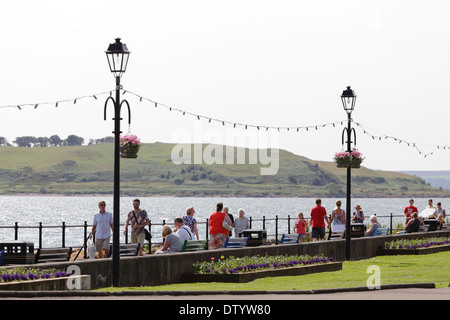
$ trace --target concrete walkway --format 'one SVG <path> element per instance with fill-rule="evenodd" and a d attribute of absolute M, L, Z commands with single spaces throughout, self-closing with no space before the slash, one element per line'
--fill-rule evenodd
<path fill-rule="evenodd" d="M 175 291 L 169 292 L 137 291 L 126 291 L 111 293 L 99 291 L 35 291 L 31 292 L 11 291 L 0 291 L 0 299 L 19 300 L 25 299 L 40 300 L 51 300 L 55 299 L 62 300 L 160 300 L 197 301 L 195 302 L 218 300 L 227 303 L 234 301 L 253 301 L 262 300 L 266 301 L 283 300 L 394 300 L 418 300 L 422 301 L 431 300 L 450 300 L 450 287 L 440 288 L 434 288 L 434 284 L 429 284 L 401 285 L 395 285 L 385 286 L 380 289 L 369 290 L 366 288 L 353 288 L 307 291 L 257 291 L 199 292 Z"/>

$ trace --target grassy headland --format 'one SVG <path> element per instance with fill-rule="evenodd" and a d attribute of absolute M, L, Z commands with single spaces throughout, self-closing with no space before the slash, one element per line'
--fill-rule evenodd
<path fill-rule="evenodd" d="M 233 148 L 234 154 L 227 153 L 225 147 L 216 146 L 215 152 L 223 148 L 223 164 L 183 164 L 177 165 L 173 163 L 171 155 L 175 145 L 163 143 L 143 144 L 137 159 L 121 159 L 121 191 L 123 195 L 143 196 L 158 195 L 183 196 L 286 197 L 345 197 L 346 187 L 346 170 L 337 168 L 333 162 L 316 161 L 279 149 L 279 169 L 276 175 L 260 175 L 260 168 L 268 168 L 271 164 L 249 164 L 249 149 Z M 79 195 L 86 194 L 111 194 L 113 190 L 113 143 L 103 143 L 94 145 L 35 148 L 1 147 L 0 152 L 2 159 L 0 163 L 0 194 L 36 193 L 45 194 Z M 357 197 L 450 197 L 450 191 L 433 188 L 421 178 L 402 173 L 372 170 L 362 167 L 352 170 L 352 196 Z M 236 158 L 239 152 L 245 152 L 245 164 L 237 164 Z"/>

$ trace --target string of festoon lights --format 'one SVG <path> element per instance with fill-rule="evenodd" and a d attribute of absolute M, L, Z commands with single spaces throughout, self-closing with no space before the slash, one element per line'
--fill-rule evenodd
<path fill-rule="evenodd" d="M 139 102 L 146 102 L 155 108 L 162 108 L 170 111 L 177 112 L 185 116 L 190 116 L 199 120 L 204 120 L 210 123 L 217 123 L 221 125 L 236 128 L 263 130 L 267 131 L 272 130 L 289 132 L 312 131 L 316 131 L 322 128 L 340 125 L 342 126 L 347 125 L 348 119 L 321 124 L 304 126 L 270 126 L 259 124 L 252 124 L 226 120 L 199 114 L 193 113 L 189 111 L 164 104 L 122 88 L 122 95 L 126 94 L 135 96 Z M 48 105 L 58 107 L 65 103 L 77 104 L 78 101 L 85 99 L 91 99 L 98 100 L 98 97 L 105 95 L 111 96 L 116 89 L 77 97 L 76 98 L 47 102 L 6 105 L 0 105 L 0 109 L 7 108 L 16 108 L 20 110 L 24 107 L 34 107 L 35 110 L 40 106 Z M 391 140 L 415 149 L 421 156 L 427 157 L 434 154 L 434 152 L 425 153 L 419 148 L 420 144 L 384 134 L 374 135 L 364 128 L 362 124 L 355 122 L 351 119 L 350 121 L 362 130 L 364 134 L 368 135 L 374 140 Z M 433 145 L 430 147 L 440 150 L 450 150 L 450 145 Z"/>
<path fill-rule="evenodd" d="M 238 122 L 220 119 L 212 117 L 194 113 L 181 109 L 170 106 L 164 104 L 142 96 L 137 94 L 130 91 L 124 90 L 122 94 L 130 94 L 136 96 L 140 102 L 146 101 L 150 103 L 156 108 L 164 108 L 170 111 L 178 112 L 186 116 L 191 116 L 199 120 L 204 120 L 210 123 L 218 123 L 224 126 L 230 126 L 234 128 L 254 129 L 261 130 L 275 130 L 279 132 L 284 131 L 294 131 L 292 132 L 303 130 L 309 131 L 310 130 L 317 130 L 320 128 L 331 126 L 335 127 L 336 125 L 346 123 L 347 120 L 343 121 L 339 121 L 322 124 L 306 126 L 272 126 L 252 124 Z"/>
<path fill-rule="evenodd" d="M 272 126 L 249 124 L 218 119 L 203 115 L 197 114 L 184 110 L 163 104 L 130 91 L 124 90 L 122 94 L 128 93 L 137 97 L 140 102 L 146 101 L 152 104 L 156 108 L 161 107 L 172 111 L 179 112 L 185 115 L 194 117 L 198 120 L 205 119 L 208 123 L 215 122 L 222 124 L 222 126 L 229 125 L 234 128 L 239 127 L 247 129 L 250 128 L 255 128 L 258 130 L 272 130 L 292 132 L 315 130 L 326 127 L 339 125 L 343 126 L 347 124 L 348 119 L 323 124 L 306 126 Z M 422 156 L 426 157 L 434 154 L 434 152 L 425 153 L 418 147 L 420 144 L 391 136 L 382 134 L 377 136 L 370 133 L 359 123 L 355 122 L 351 118 L 352 123 L 361 128 L 364 134 L 371 136 L 373 140 L 383 140 L 390 139 L 413 148 Z M 445 150 L 450 150 L 450 146 L 446 145 L 435 145 L 434 148 Z"/>
<path fill-rule="evenodd" d="M 434 152 L 432 151 L 427 153 L 423 152 L 418 146 L 422 144 L 420 144 L 395 137 L 383 134 L 378 135 L 374 135 L 368 132 L 361 124 L 357 122 L 352 122 L 359 127 L 360 127 L 364 134 L 368 135 L 369 136 L 374 140 L 392 140 L 399 143 L 400 144 L 404 144 L 415 149 L 419 154 L 424 156 L 426 159 L 426 157 L 434 154 Z M 450 146 L 446 145 L 428 145 L 426 146 L 440 150 L 450 150 Z"/>
<path fill-rule="evenodd" d="M 23 107 L 34 107 L 34 109 L 38 109 L 38 107 L 43 106 L 53 106 L 58 107 L 63 103 L 70 103 L 77 104 L 77 100 L 78 101 L 85 99 L 91 99 L 98 100 L 98 97 L 107 94 L 112 95 L 112 93 L 115 89 L 113 90 L 109 90 L 94 94 L 76 97 L 76 98 L 60 100 L 48 102 L 30 103 L 23 104 L 3 105 L 0 106 L 0 109 L 7 108 L 16 108 L 21 111 Z"/>

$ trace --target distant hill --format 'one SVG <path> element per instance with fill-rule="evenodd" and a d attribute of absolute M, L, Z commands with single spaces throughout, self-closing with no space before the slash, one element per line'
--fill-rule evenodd
<path fill-rule="evenodd" d="M 425 182 L 430 184 L 431 186 L 435 188 L 439 188 L 443 189 L 450 190 L 450 171 L 403 171 L 403 174 L 404 173 L 416 176 L 422 178 Z"/>
<path fill-rule="evenodd" d="M 200 164 L 173 164 L 171 154 L 176 145 L 161 143 L 143 144 L 137 159 L 121 159 L 121 191 L 123 195 L 140 196 L 159 195 L 182 196 L 225 196 L 248 197 L 346 197 L 346 170 L 337 168 L 333 162 L 316 161 L 279 149 L 279 169 L 276 175 L 260 175 L 260 170 L 269 166 L 259 163 L 249 164 L 253 150 L 233 148 L 235 154 L 225 153 L 223 146 L 215 146 L 224 150 L 223 156 L 215 154 L 217 160 L 222 157 L 224 163 L 231 162 L 235 164 L 208 164 L 204 161 Z M 113 194 L 113 143 L 102 143 L 97 145 L 35 148 L 0 147 L 0 194 L 32 193 L 73 195 L 92 194 Z M 450 191 L 436 189 L 427 184 L 422 178 L 398 172 L 375 171 L 363 167 L 352 171 L 352 197 L 450 197 Z M 236 164 L 236 156 L 245 153 L 245 164 Z M 206 146 L 196 145 L 190 149 L 199 148 L 204 151 Z"/>

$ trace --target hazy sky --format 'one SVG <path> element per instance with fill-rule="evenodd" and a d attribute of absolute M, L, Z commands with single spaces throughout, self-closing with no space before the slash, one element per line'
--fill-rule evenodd
<path fill-rule="evenodd" d="M 200 119 L 164 108 L 127 93 L 124 97 L 129 101 L 132 111 L 131 133 L 138 135 L 145 142 L 213 142 L 254 147 L 274 146 L 317 160 L 331 161 L 335 152 L 342 150 L 341 137 L 343 126 L 321 126 L 347 119 L 339 97 L 346 86 L 351 85 L 358 96 L 353 117 L 370 135 L 356 125 L 357 147 L 366 156 L 365 167 L 383 170 L 448 170 L 450 161 L 450 151 L 441 147 L 449 145 L 450 25 L 448 1 L 414 1 L 410 0 L 372 1 L 357 0 L 289 1 L 211 1 L 110 1 L 18 1 L 3 2 L 0 13 L 1 43 L 0 85 L 0 135 L 12 141 L 19 136 L 79 135 L 87 140 L 113 135 L 113 107 L 108 107 L 108 121 L 103 121 L 103 106 L 108 95 L 80 99 L 74 104 L 73 99 L 115 89 L 115 81 L 109 69 L 104 51 L 119 36 L 132 52 L 127 70 L 121 79 L 124 89 L 165 105 L 208 117 L 236 123 L 278 127 L 312 127 L 295 131 L 233 128 L 231 124 Z M 414 143 L 424 154 L 434 152 L 425 158 L 415 147 L 389 139 L 373 139 L 371 135 L 390 136 Z M 123 111 L 122 131 L 128 132 L 127 113 Z M 71 102 L 60 102 L 56 108 L 54 102 L 67 99 Z M 9 107 L 29 103 L 33 106 Z"/>

